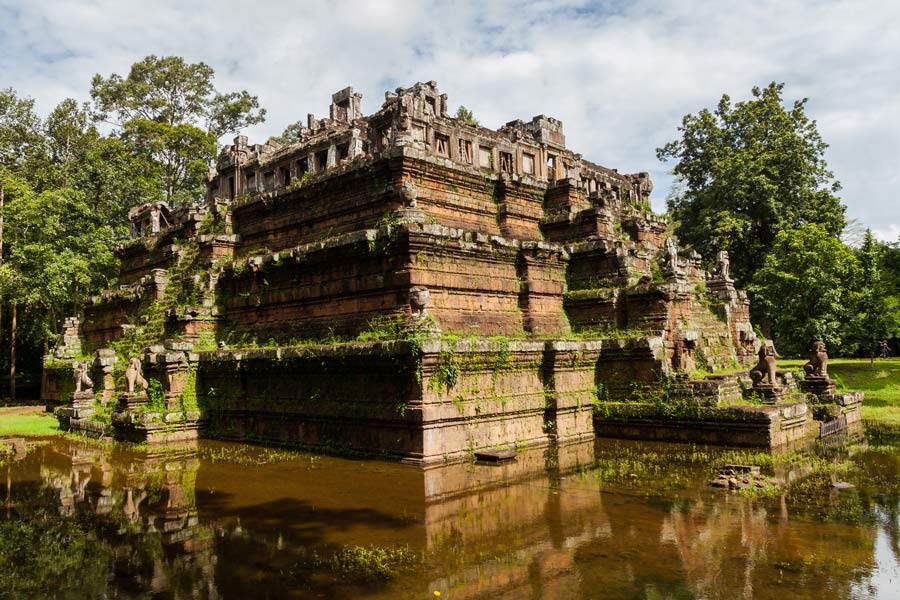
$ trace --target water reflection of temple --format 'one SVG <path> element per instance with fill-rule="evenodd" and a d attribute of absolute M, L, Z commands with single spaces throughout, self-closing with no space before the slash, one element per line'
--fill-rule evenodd
<path fill-rule="evenodd" d="M 667 457 L 662 446 L 647 454 L 641 445 L 618 442 L 588 443 L 520 453 L 516 462 L 492 466 L 459 463 L 420 471 L 401 465 L 298 456 L 273 462 L 257 460 L 260 449 L 243 450 L 240 460 L 226 457 L 239 446 L 202 442 L 208 453 L 199 458 L 195 447 L 167 454 L 131 454 L 86 445 L 54 446 L 43 450 L 38 474 L 51 488 L 60 511 L 69 516 L 90 514 L 107 524 L 105 538 L 115 552 L 110 587 L 121 597 L 139 597 L 148 590 L 177 598 L 351 596 L 379 598 L 427 597 L 435 589 L 452 598 L 771 598 L 790 588 L 795 598 L 844 598 L 865 587 L 876 564 L 875 545 L 881 526 L 815 518 L 780 498 L 760 502 L 707 488 L 702 465 Z M 425 564 L 387 584 L 367 585 L 342 581 L 332 573 L 317 573 L 310 559 L 349 546 L 389 548 L 407 547 L 426 556 Z M 816 509 L 837 514 L 859 507 L 862 497 L 836 493 Z M 630 460 L 656 460 L 654 466 L 629 478 Z M 622 461 L 625 476 L 609 476 L 609 468 Z M 898 469 L 894 464 L 880 467 L 889 476 Z M 227 458 L 208 460 L 216 452 Z"/>
<path fill-rule="evenodd" d="M 113 551 L 112 578 L 109 586 L 123 597 L 143 597 L 148 593 L 172 592 L 176 598 L 219 598 L 214 575 L 215 556 L 212 544 L 213 532 L 210 526 L 200 525 L 194 494 L 199 461 L 196 444 L 169 448 L 162 452 L 125 453 L 87 443 L 68 443 L 57 453 L 45 453 L 40 468 L 41 479 L 58 493 L 60 514 L 71 517 L 103 517 L 109 533 L 106 539 Z"/>

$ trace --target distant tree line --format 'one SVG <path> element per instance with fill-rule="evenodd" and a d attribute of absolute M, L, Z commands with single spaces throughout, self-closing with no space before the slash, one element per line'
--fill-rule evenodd
<path fill-rule="evenodd" d="M 764 88 L 753 88 L 751 100 L 735 103 L 725 94 L 714 109 L 685 116 L 679 129 L 680 138 L 656 150 L 661 161 L 675 161 L 673 171 L 678 181 L 667 203 L 679 241 L 698 250 L 708 260 L 721 250 L 729 251 L 737 285 L 750 292 L 752 318 L 782 353 L 801 354 L 807 352 L 814 340 L 825 340 L 832 352 L 870 356 L 880 340 L 900 338 L 900 244 L 877 241 L 869 230 L 855 248 L 840 240 L 847 224 L 844 207 L 837 195 L 841 188 L 829 170 L 823 155 L 827 146 L 818 132 L 816 122 L 805 115 L 806 98 L 786 107 L 782 96 L 783 84 L 773 83 Z"/>
<path fill-rule="evenodd" d="M 0 346 L 0 368 L 12 374 L 19 363 L 39 370 L 41 357 L 57 340 L 63 318 L 78 312 L 86 296 L 115 283 L 118 265 L 113 248 L 128 238 L 128 208 L 144 202 L 165 201 L 175 205 L 203 198 L 204 178 L 218 151 L 218 138 L 265 119 L 256 97 L 245 92 L 219 93 L 213 85 L 214 71 L 203 63 L 189 64 L 181 58 L 149 56 L 132 66 L 128 75 L 94 76 L 90 86 L 91 103 L 80 104 L 74 99 L 64 99 L 44 118 L 36 113 L 33 100 L 10 88 L 0 90 Z"/>

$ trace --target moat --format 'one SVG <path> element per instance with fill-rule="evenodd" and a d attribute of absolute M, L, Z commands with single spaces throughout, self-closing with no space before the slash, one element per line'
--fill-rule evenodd
<path fill-rule="evenodd" d="M 650 443 L 608 439 L 520 452 L 515 461 L 497 465 L 459 463 L 426 468 L 375 460 L 347 459 L 207 440 L 159 450 L 58 437 L 31 441 L 29 451 L 5 462 L 1 484 L 0 544 L 22 557 L 12 573 L 0 574 L 0 597 L 233 598 L 429 598 L 657 598 L 774 598 L 789 593 L 795 598 L 891 598 L 900 582 L 900 436 L 871 431 L 827 450 L 774 454 L 697 445 Z M 753 496 L 710 487 L 709 482 L 723 464 L 736 462 L 761 463 L 763 473 L 786 486 Z"/>

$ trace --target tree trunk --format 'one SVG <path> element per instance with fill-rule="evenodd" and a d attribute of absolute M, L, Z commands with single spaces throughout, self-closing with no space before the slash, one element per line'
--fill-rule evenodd
<path fill-rule="evenodd" d="M 11 402 L 15 404 L 16 398 L 16 386 L 15 382 L 16 366 L 16 320 L 17 310 L 16 303 L 13 302 L 12 307 L 10 331 L 10 392 Z"/>

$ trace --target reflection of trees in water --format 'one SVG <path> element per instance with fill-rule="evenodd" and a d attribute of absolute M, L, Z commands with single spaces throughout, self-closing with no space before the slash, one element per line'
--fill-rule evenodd
<path fill-rule="evenodd" d="M 198 464 L 195 447 L 165 455 L 113 453 L 110 449 L 83 443 L 65 443 L 57 441 L 57 452 L 47 451 L 34 458 L 41 483 L 13 485 L 14 493 L 19 496 L 17 519 L 9 521 L 0 548 L 11 539 L 32 533 L 32 545 L 39 550 L 24 560 L 18 558 L 13 573 L 21 585 L 38 585 L 44 594 L 73 597 L 146 597 L 148 593 L 170 592 L 176 598 L 218 598 L 214 580 L 214 558 L 211 551 L 212 530 L 200 527 L 194 500 L 194 488 Z M 64 577 L 54 578 L 59 565 L 65 566 Z"/>
<path fill-rule="evenodd" d="M 853 491 L 830 494 L 830 482 L 818 492 L 819 507 L 799 506 L 788 497 L 752 500 L 707 488 L 696 472 L 688 478 L 695 482 L 673 495 L 664 491 L 665 480 L 680 477 L 677 464 L 664 468 L 648 468 L 658 483 L 651 485 L 640 482 L 614 481 L 607 484 L 603 503 L 610 525 L 610 538 L 593 540 L 576 549 L 576 564 L 580 565 L 583 593 L 612 598 L 652 597 L 667 598 L 739 598 L 776 597 L 789 588 L 794 597 L 821 600 L 851 597 L 852 591 L 868 581 L 877 566 L 873 550 L 878 531 L 871 517 L 866 523 L 835 518 L 839 515 L 868 514 L 866 495 Z M 897 502 L 885 502 L 894 512 L 883 518 L 897 524 Z M 883 476 L 900 484 L 894 468 L 884 470 Z M 652 501 L 629 500 L 629 495 L 656 497 Z M 616 586 L 604 596 L 597 590 L 604 590 Z"/>

